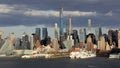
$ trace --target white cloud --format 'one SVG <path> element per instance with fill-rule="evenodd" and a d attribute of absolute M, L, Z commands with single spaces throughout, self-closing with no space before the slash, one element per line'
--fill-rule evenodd
<path fill-rule="evenodd" d="M 4 4 L 0 4 L 0 13 L 11 13 L 9 12 L 13 11 L 14 7 L 12 7 L 8 5 Z"/>
<path fill-rule="evenodd" d="M 105 16 L 113 16 L 113 14 L 111 10 L 110 12 L 106 13 Z"/>
<path fill-rule="evenodd" d="M 75 16 L 96 16 L 97 13 L 95 12 L 87 12 L 75 11 L 64 11 L 64 16 L 70 16 L 68 15 Z"/>
<path fill-rule="evenodd" d="M 36 10 L 25 7 L 21 6 L 24 8 L 20 8 L 20 6 L 16 5 L 10 5 L 4 4 L 0 4 L 0 13 L 3 14 L 8 14 L 6 13 L 10 14 L 14 15 L 14 14 L 18 15 L 19 14 L 29 16 L 38 16 L 49 17 L 53 16 L 54 17 L 59 17 L 59 11 L 49 10 Z M 74 11 L 64 11 L 63 14 L 65 16 L 96 16 L 97 13 L 95 12 L 88 12 Z M 18 7 L 19 7 L 19 8 L 18 9 Z"/>
<path fill-rule="evenodd" d="M 48 16 L 46 17 L 50 16 L 53 16 L 58 17 L 59 13 L 60 12 L 54 11 L 49 11 L 37 10 L 32 10 L 28 11 L 25 11 L 24 14 L 28 16 Z"/>
<path fill-rule="evenodd" d="M 24 14 L 28 16 L 44 16 L 49 17 L 50 16 L 59 17 L 59 11 L 51 11 L 47 10 L 49 11 L 39 10 L 28 10 L 30 11 L 25 11 Z M 75 16 L 96 16 L 96 12 L 88 12 L 74 11 L 65 11 L 63 12 L 64 16 L 72 16 L 70 15 Z"/>

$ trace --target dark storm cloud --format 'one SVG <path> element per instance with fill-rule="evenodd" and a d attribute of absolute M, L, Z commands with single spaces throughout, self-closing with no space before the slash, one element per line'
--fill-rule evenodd
<path fill-rule="evenodd" d="M 78 15 L 80 16 L 74 16 L 73 19 L 73 25 L 76 26 L 87 26 L 87 19 L 91 18 L 93 23 L 93 26 L 97 26 L 99 24 L 106 26 L 117 25 L 119 25 L 120 21 L 119 19 L 120 17 L 120 10 L 119 8 L 120 4 L 120 0 L 0 0 L 0 4 L 3 4 L 8 6 L 4 6 L 0 7 L 0 24 L 1 26 L 18 25 L 24 25 L 28 26 L 32 25 L 43 24 L 47 25 L 49 22 L 52 26 L 55 22 L 59 22 L 59 18 L 52 15 L 50 18 L 50 16 L 48 17 L 41 16 L 41 11 L 43 11 L 47 13 L 48 10 L 57 11 L 59 11 L 59 7 L 62 6 L 64 7 L 64 11 L 74 11 L 91 12 L 96 12 L 96 16 L 84 16 Z M 32 16 L 36 13 L 35 12 L 31 12 L 31 10 L 38 11 L 39 16 Z M 28 16 L 23 14 L 26 12 L 29 12 Z M 68 22 L 68 17 L 63 21 Z M 49 12 L 48 15 L 51 15 Z"/>

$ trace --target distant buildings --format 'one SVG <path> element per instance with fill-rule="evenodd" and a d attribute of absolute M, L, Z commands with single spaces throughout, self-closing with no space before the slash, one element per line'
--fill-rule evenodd
<path fill-rule="evenodd" d="M 64 34 L 64 30 L 63 32 L 64 28 L 64 24 L 65 25 L 63 21 L 63 7 L 60 7 L 60 18 L 59 29 L 60 27 L 59 31 L 60 35 L 59 33 L 60 36 Z"/>
<path fill-rule="evenodd" d="M 34 37 L 33 33 L 30 37 L 30 49 L 33 50 L 35 46 Z"/>
<path fill-rule="evenodd" d="M 21 49 L 30 49 L 29 37 L 25 31 L 22 35 L 21 44 Z"/>
<path fill-rule="evenodd" d="M 74 42 L 74 46 L 77 47 L 79 47 L 79 40 L 78 31 L 77 30 L 73 30 L 73 34 L 72 34 Z"/>
<path fill-rule="evenodd" d="M 47 38 L 48 37 L 48 33 L 47 28 L 42 28 L 42 38 L 43 40 Z"/>
<path fill-rule="evenodd" d="M 70 16 L 69 21 L 69 34 L 72 34 L 72 29 L 73 31 L 72 26 L 72 16 Z"/>
<path fill-rule="evenodd" d="M 118 32 L 118 48 L 120 48 L 120 29 Z"/>
<path fill-rule="evenodd" d="M 98 49 L 105 51 L 106 44 L 104 36 L 101 36 L 98 42 Z"/>
<path fill-rule="evenodd" d="M 114 47 L 116 47 L 120 48 L 120 30 L 109 30 L 107 35 L 102 33 L 102 28 L 100 26 L 95 29 L 95 35 L 93 32 L 92 34 L 91 19 L 88 19 L 88 23 L 87 32 L 86 29 L 87 28 L 73 29 L 72 21 L 72 17 L 70 15 L 69 22 L 64 23 L 63 18 L 63 7 L 61 7 L 60 10 L 60 19 L 59 23 L 55 23 L 54 26 L 54 30 L 55 38 L 53 38 L 51 42 L 51 36 L 48 36 L 48 28 L 46 27 L 40 28 L 35 28 L 35 32 L 34 33 L 30 35 L 30 38 L 26 32 L 25 31 L 22 35 L 22 38 L 16 38 L 15 34 L 13 33 L 12 33 L 6 38 L 4 38 L 4 32 L 0 30 L 0 53 L 4 53 L 11 54 L 11 50 L 15 49 L 18 50 L 32 50 L 37 49 L 41 51 L 39 52 L 44 52 L 44 49 L 45 47 L 49 49 L 50 48 L 51 48 L 56 51 L 60 50 L 61 49 L 69 51 L 72 48 L 78 49 L 80 48 L 85 49 L 89 51 L 94 50 L 94 48 L 96 48 L 101 51 L 108 51 Z M 66 28 L 63 27 L 66 26 Z"/>
<path fill-rule="evenodd" d="M 4 31 L 0 30 L 0 35 L 1 39 L 4 39 Z"/>
<path fill-rule="evenodd" d="M 41 29 L 40 28 L 36 28 L 35 32 L 36 40 L 39 40 L 40 42 L 41 38 Z"/>
<path fill-rule="evenodd" d="M 91 19 L 88 19 L 88 34 L 91 33 Z"/>
<path fill-rule="evenodd" d="M 58 24 L 56 22 L 54 26 L 55 34 L 55 38 L 58 39 Z"/>
<path fill-rule="evenodd" d="M 4 33 L 1 29 L 0 31 L 0 48 L 1 48 L 4 42 Z"/>

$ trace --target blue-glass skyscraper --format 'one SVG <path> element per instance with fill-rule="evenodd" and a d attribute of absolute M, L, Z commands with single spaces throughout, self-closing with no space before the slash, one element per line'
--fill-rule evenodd
<path fill-rule="evenodd" d="M 40 28 L 36 28 L 35 34 L 36 36 L 36 40 L 40 40 L 41 38 L 41 29 Z"/>
<path fill-rule="evenodd" d="M 61 7 L 60 10 L 60 17 L 59 30 L 60 36 L 63 35 L 64 26 L 63 17 L 63 7 Z"/>
<path fill-rule="evenodd" d="M 48 33 L 47 28 L 42 28 L 42 38 L 43 40 L 47 38 L 48 37 Z"/>

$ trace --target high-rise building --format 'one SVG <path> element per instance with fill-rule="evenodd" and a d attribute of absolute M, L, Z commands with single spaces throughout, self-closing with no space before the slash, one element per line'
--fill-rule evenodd
<path fill-rule="evenodd" d="M 42 38 L 41 45 L 43 45 L 47 46 L 48 41 L 49 41 L 47 28 L 42 28 Z"/>
<path fill-rule="evenodd" d="M 75 47 L 79 47 L 79 42 L 78 31 L 77 30 L 73 30 L 73 34 L 74 44 Z"/>
<path fill-rule="evenodd" d="M 103 51 L 106 50 L 106 44 L 104 36 L 101 36 L 99 41 L 98 42 L 98 49 L 103 50 Z"/>
<path fill-rule="evenodd" d="M 118 48 L 120 48 L 120 29 L 118 32 Z"/>
<path fill-rule="evenodd" d="M 4 54 L 9 55 L 13 54 L 14 46 L 12 42 L 11 41 L 10 36 L 6 38 L 5 42 L 0 49 L 0 54 Z"/>
<path fill-rule="evenodd" d="M 87 42 L 87 38 L 90 36 L 92 40 L 93 45 L 94 44 L 97 44 L 95 36 L 92 32 L 91 34 L 86 35 L 85 44 Z"/>
<path fill-rule="evenodd" d="M 95 33 L 96 39 L 97 41 L 101 39 L 100 38 L 102 35 L 102 28 L 100 27 L 95 29 Z"/>
<path fill-rule="evenodd" d="M 33 50 L 34 48 L 34 36 L 32 34 L 30 37 L 30 49 Z"/>
<path fill-rule="evenodd" d="M 86 29 L 84 27 L 84 34 L 86 38 Z"/>
<path fill-rule="evenodd" d="M 112 44 L 112 40 L 113 36 L 112 38 L 113 32 L 113 30 L 109 30 L 108 33 L 108 37 L 109 41 L 108 42 L 111 47 L 113 43 Z"/>
<path fill-rule="evenodd" d="M 16 38 L 15 47 L 14 45 L 15 49 L 19 50 L 17 49 L 20 49 L 21 39 L 20 38 Z"/>
<path fill-rule="evenodd" d="M 92 50 L 94 46 L 93 47 L 92 37 L 89 35 L 87 38 L 86 44 L 87 42 L 86 48 L 88 51 Z"/>
<path fill-rule="evenodd" d="M 30 49 L 29 38 L 29 37 L 25 31 L 22 35 L 21 44 L 21 49 Z"/>
<path fill-rule="evenodd" d="M 118 47 L 118 30 L 113 31 L 115 30 L 109 30 L 108 33 L 108 39 L 109 41 L 108 42 L 110 46 L 115 45 L 113 46 Z"/>
<path fill-rule="evenodd" d="M 70 35 L 69 34 L 69 26 L 67 22 L 66 24 L 66 36 Z"/>
<path fill-rule="evenodd" d="M 4 42 L 4 41 L 1 37 L 0 35 L 0 48 L 1 48 Z"/>
<path fill-rule="evenodd" d="M 72 34 L 72 15 L 69 19 L 69 34 Z"/>
<path fill-rule="evenodd" d="M 10 41 L 14 44 L 15 44 L 16 38 L 14 33 L 11 33 L 9 37 L 10 37 Z"/>
<path fill-rule="evenodd" d="M 59 27 L 60 29 L 59 30 L 60 36 L 64 34 L 63 29 L 64 31 L 64 27 L 63 16 L 63 7 L 60 7 L 60 22 Z"/>
<path fill-rule="evenodd" d="M 4 31 L 0 30 L 0 35 L 1 39 L 4 39 Z"/>
<path fill-rule="evenodd" d="M 111 49 L 107 41 L 106 43 L 106 51 L 109 51 Z"/>
<path fill-rule="evenodd" d="M 36 36 L 36 40 L 41 40 L 41 29 L 40 28 L 36 28 L 35 34 Z"/>
<path fill-rule="evenodd" d="M 56 22 L 54 27 L 55 29 L 55 38 L 58 39 L 58 24 Z"/>
<path fill-rule="evenodd" d="M 103 28 L 99 27 L 99 37 L 102 36 L 102 29 Z"/>
<path fill-rule="evenodd" d="M 58 39 L 54 38 L 52 42 L 52 48 L 56 49 L 54 50 L 59 50 L 59 48 Z"/>
<path fill-rule="evenodd" d="M 95 35 L 97 42 L 99 39 L 99 31 L 96 27 L 95 31 Z"/>
<path fill-rule="evenodd" d="M 43 40 L 47 38 L 48 37 L 48 33 L 47 28 L 42 28 L 42 38 Z"/>
<path fill-rule="evenodd" d="M 81 28 L 79 31 L 79 38 L 80 36 L 79 41 L 83 43 L 85 39 L 84 32 Z"/>
<path fill-rule="evenodd" d="M 88 19 L 88 34 L 91 33 L 91 19 Z"/>

